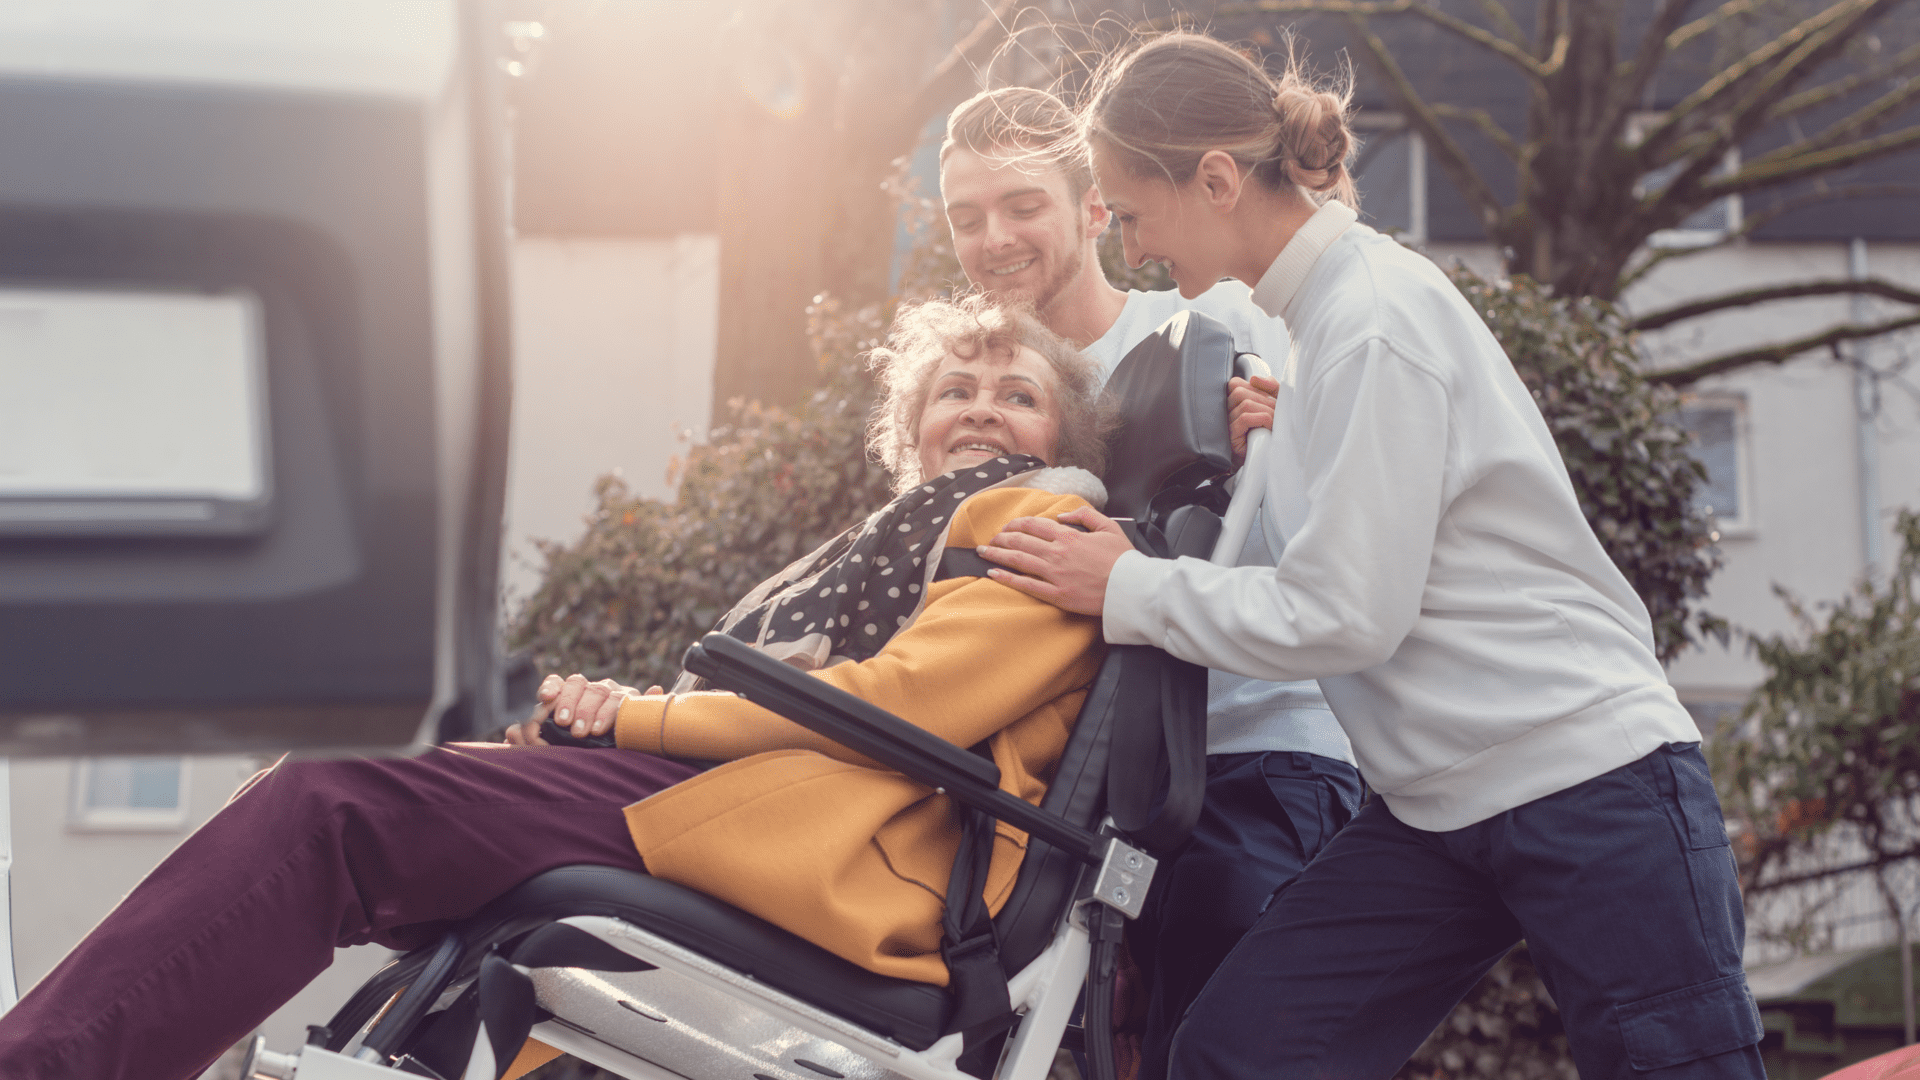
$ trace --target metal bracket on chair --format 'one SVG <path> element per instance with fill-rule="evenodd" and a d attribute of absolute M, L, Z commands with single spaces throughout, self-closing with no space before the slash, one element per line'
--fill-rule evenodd
<path fill-rule="evenodd" d="M 279 1080 L 376 1080 L 407 1075 L 400 1070 L 330 1052 L 319 1046 L 309 1045 L 292 1054 L 281 1054 L 266 1049 L 264 1036 L 255 1036 L 242 1066 L 241 1076 L 246 1080 L 267 1077 Z"/>
<path fill-rule="evenodd" d="M 1110 838 L 1098 871 L 1092 898 L 1119 911 L 1129 919 L 1139 918 L 1157 863 L 1156 859 L 1116 838 Z"/>

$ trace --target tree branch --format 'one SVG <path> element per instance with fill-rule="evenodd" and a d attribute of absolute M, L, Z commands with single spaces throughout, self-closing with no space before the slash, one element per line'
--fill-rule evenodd
<path fill-rule="evenodd" d="M 1750 894 L 1765 892 L 1860 871 L 1875 870 L 1920 856 L 1920 845 L 1900 851 L 1880 854 L 1871 859 L 1845 865 L 1789 875 L 1762 882 L 1753 881 L 1744 890 Z"/>
<path fill-rule="evenodd" d="M 1892 154 L 1920 143 L 1920 124 L 1880 136 L 1785 160 L 1776 160 L 1772 154 L 1748 164 L 1726 177 L 1704 182 L 1699 189 L 1705 203 L 1723 196 L 1781 184 L 1810 175 L 1830 171 Z"/>
<path fill-rule="evenodd" d="M 1692 158 L 1673 181 L 1644 204 L 1648 215 L 1657 219 L 1676 220 L 1685 213 L 1727 194 L 1780 184 L 1805 175 L 1826 172 L 1902 150 L 1914 141 L 1899 134 L 1835 146 L 1839 141 L 1876 126 L 1920 96 L 1920 79 L 1911 79 L 1839 123 L 1820 133 L 1746 163 L 1732 175 L 1716 178 L 1711 175 L 1727 151 L 1762 121 L 1767 95 L 1785 92 L 1791 69 L 1809 69 L 1840 50 L 1849 36 L 1861 30 L 1861 20 L 1879 17 L 1864 6 L 1854 22 L 1833 25 L 1807 38 L 1726 118 L 1712 128 L 1678 144 L 1679 156 Z M 1880 0 L 1854 0 L 1861 5 Z"/>
<path fill-rule="evenodd" d="M 1750 289 L 1678 305 L 1629 321 L 1628 328 L 1637 331 L 1652 331 L 1682 321 L 1729 309 L 1780 300 L 1818 296 L 1853 294 L 1872 295 L 1920 306 L 1920 292 L 1880 279 L 1845 279 L 1801 282 L 1793 284 Z"/>
<path fill-rule="evenodd" d="M 1563 25 L 1552 38 L 1553 44 L 1541 64 L 1540 75 L 1543 79 L 1556 73 L 1563 68 L 1571 45 L 1572 34 L 1570 25 Z"/>
<path fill-rule="evenodd" d="M 1787 54 L 1763 80 L 1715 127 L 1721 132 L 1723 145 L 1735 145 L 1759 127 L 1773 107 L 1788 94 L 1794 84 L 1804 81 L 1824 64 L 1840 56 L 1848 44 L 1904 0 L 1863 0 L 1851 18 L 1841 19 L 1809 35 L 1807 39 Z M 1877 103 L 1856 116 L 1873 113 Z M 1845 135 L 1835 134 L 1828 142 L 1837 141 Z M 1862 129 L 1858 124 L 1846 133 Z"/>
<path fill-rule="evenodd" d="M 1501 202 L 1435 113 L 1420 96 L 1380 39 L 1373 34 L 1361 16 L 1348 15 L 1349 28 L 1409 123 L 1421 133 L 1438 164 L 1478 213 L 1489 234 L 1494 233 L 1503 211 Z"/>
<path fill-rule="evenodd" d="M 1669 369 L 1648 373 L 1649 382 L 1671 386 L 1685 386 L 1709 376 L 1759 363 L 1779 364 L 1802 353 L 1846 341 L 1876 337 L 1920 324 L 1920 314 L 1869 325 L 1842 324 L 1820 333 L 1780 344 L 1735 352 Z"/>
<path fill-rule="evenodd" d="M 1787 160 L 1808 152 L 1825 149 L 1840 144 L 1857 135 L 1877 129 L 1892 114 L 1900 110 L 1920 96 L 1920 78 L 1907 78 L 1900 87 L 1885 94 L 1816 135 L 1785 146 L 1754 159 L 1753 165 L 1763 167 L 1774 162 Z"/>
<path fill-rule="evenodd" d="M 1712 243 L 1696 246 L 1659 249 L 1630 272 L 1623 275 L 1617 287 L 1616 295 L 1622 294 L 1658 266 L 1672 259 L 1686 257 L 1721 248 L 1745 238 L 1783 215 L 1810 206 L 1839 199 L 1856 198 L 1920 197 L 1920 185 L 1906 184 L 1878 184 L 1874 185 L 1854 185 L 1820 191 L 1783 200 L 1775 205 L 1759 212 L 1744 210 L 1740 227 L 1729 231 Z"/>
<path fill-rule="evenodd" d="M 1408 0 L 1252 0 L 1252 2 L 1224 5 L 1213 12 L 1215 19 L 1248 14 L 1296 14 L 1319 13 L 1361 17 L 1412 14 L 1504 58 L 1530 76 L 1537 79 L 1550 75 L 1556 66 L 1537 59 L 1522 46 L 1494 33 L 1427 5 Z"/>
<path fill-rule="evenodd" d="M 1766 119 L 1770 121 L 1782 119 L 1847 95 L 1862 87 L 1891 77 L 1920 62 L 1920 43 L 1902 51 L 1882 66 L 1839 79 L 1831 83 L 1792 95 L 1775 104 L 1768 112 Z"/>
<path fill-rule="evenodd" d="M 1515 44 L 1525 48 L 1527 43 L 1526 35 L 1523 29 L 1500 0 L 1477 0 L 1479 6 L 1494 25 L 1494 30 Z"/>
<path fill-rule="evenodd" d="M 1664 51 L 1671 52 L 1679 49 L 1692 40 L 1718 27 L 1729 19 L 1756 11 L 1760 6 L 1759 0 L 1730 0 L 1706 15 L 1677 29 L 1667 36 Z"/>
<path fill-rule="evenodd" d="M 1478 108 L 1466 108 L 1438 102 L 1431 107 L 1434 115 L 1442 118 L 1460 120 L 1471 124 L 1510 157 L 1518 161 L 1521 155 L 1521 149 L 1510 133 L 1500 126 L 1487 110 Z"/>
<path fill-rule="evenodd" d="M 1719 104 L 1755 77 L 1762 83 L 1732 113 L 1736 114 L 1722 138 L 1733 141 L 1745 136 L 1737 114 L 1771 106 L 1768 94 L 1785 95 L 1791 82 L 1806 75 L 1804 62 L 1822 47 L 1844 39 L 1850 27 L 1897 0 L 1840 0 L 1731 64 L 1725 71 L 1710 79 L 1667 111 L 1665 119 L 1648 134 L 1639 149 L 1645 172 L 1666 163 L 1661 156 L 1686 122 Z"/>
<path fill-rule="evenodd" d="M 1641 104 L 1647 85 L 1657 76 L 1659 67 L 1673 47 L 1671 39 L 1690 4 L 1690 0 L 1663 0 L 1656 11 L 1633 59 L 1621 65 L 1610 89 L 1610 103 L 1599 130 L 1614 133 L 1624 126 L 1626 118 Z"/>

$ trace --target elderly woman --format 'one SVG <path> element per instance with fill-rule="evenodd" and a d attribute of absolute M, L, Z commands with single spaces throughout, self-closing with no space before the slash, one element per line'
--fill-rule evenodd
<path fill-rule="evenodd" d="M 938 922 L 957 837 L 947 799 L 730 694 L 704 692 L 642 695 L 578 679 L 548 681 L 545 696 L 584 735 L 612 730 L 619 750 L 539 745 L 447 745 L 410 760 L 283 763 L 259 775 L 161 865 L 0 1022 L 0 1075 L 13 1080 L 184 1080 L 197 1074 L 329 964 L 334 947 L 371 942 L 411 950 L 523 880 L 558 866 L 583 863 L 630 867 L 703 889 L 883 974 L 944 984 Z M 982 544 L 1014 517 L 1057 514 L 1104 500 L 1093 477 L 1104 448 L 1098 370 L 1026 311 L 971 298 L 904 309 L 875 358 L 888 392 L 869 443 L 894 473 L 900 495 L 886 507 L 750 593 L 721 628 L 964 747 L 986 741 L 1011 794 L 1039 800 L 1100 657 L 1098 624 L 981 577 L 935 578 L 944 546 Z M 1005 901 L 1025 847 L 1023 833 L 999 825 L 985 893 L 993 911 Z M 665 757 L 725 763 L 704 771 Z M 509 740 L 537 744 L 536 724 Z"/>

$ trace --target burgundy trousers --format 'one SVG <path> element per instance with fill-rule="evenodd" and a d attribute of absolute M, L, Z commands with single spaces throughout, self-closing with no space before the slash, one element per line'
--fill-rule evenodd
<path fill-rule="evenodd" d="M 435 942 L 448 922 L 471 915 L 493 898 L 549 868 L 582 863 L 643 869 L 620 809 L 692 775 L 696 769 L 645 754 L 613 750 L 461 744 L 405 759 L 284 762 L 259 776 L 150 874 L 0 1022 L 0 1076 L 12 1080 L 191 1080 L 330 964 L 335 947 L 374 942 L 401 950 Z"/>

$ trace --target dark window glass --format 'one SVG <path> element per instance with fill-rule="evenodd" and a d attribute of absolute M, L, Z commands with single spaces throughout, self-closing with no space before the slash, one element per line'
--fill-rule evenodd
<path fill-rule="evenodd" d="M 1707 482 L 1695 493 L 1695 505 L 1711 508 L 1720 521 L 1735 521 L 1743 517 L 1740 501 L 1736 410 L 1730 406 L 1703 405 L 1684 408 L 1680 411 L 1680 424 L 1694 435 L 1693 454 L 1707 470 Z"/>
<path fill-rule="evenodd" d="M 1413 133 L 1404 130 L 1362 133 L 1362 148 L 1354 163 L 1354 177 L 1360 196 L 1363 220 L 1381 232 L 1410 232 L 1413 228 Z"/>

